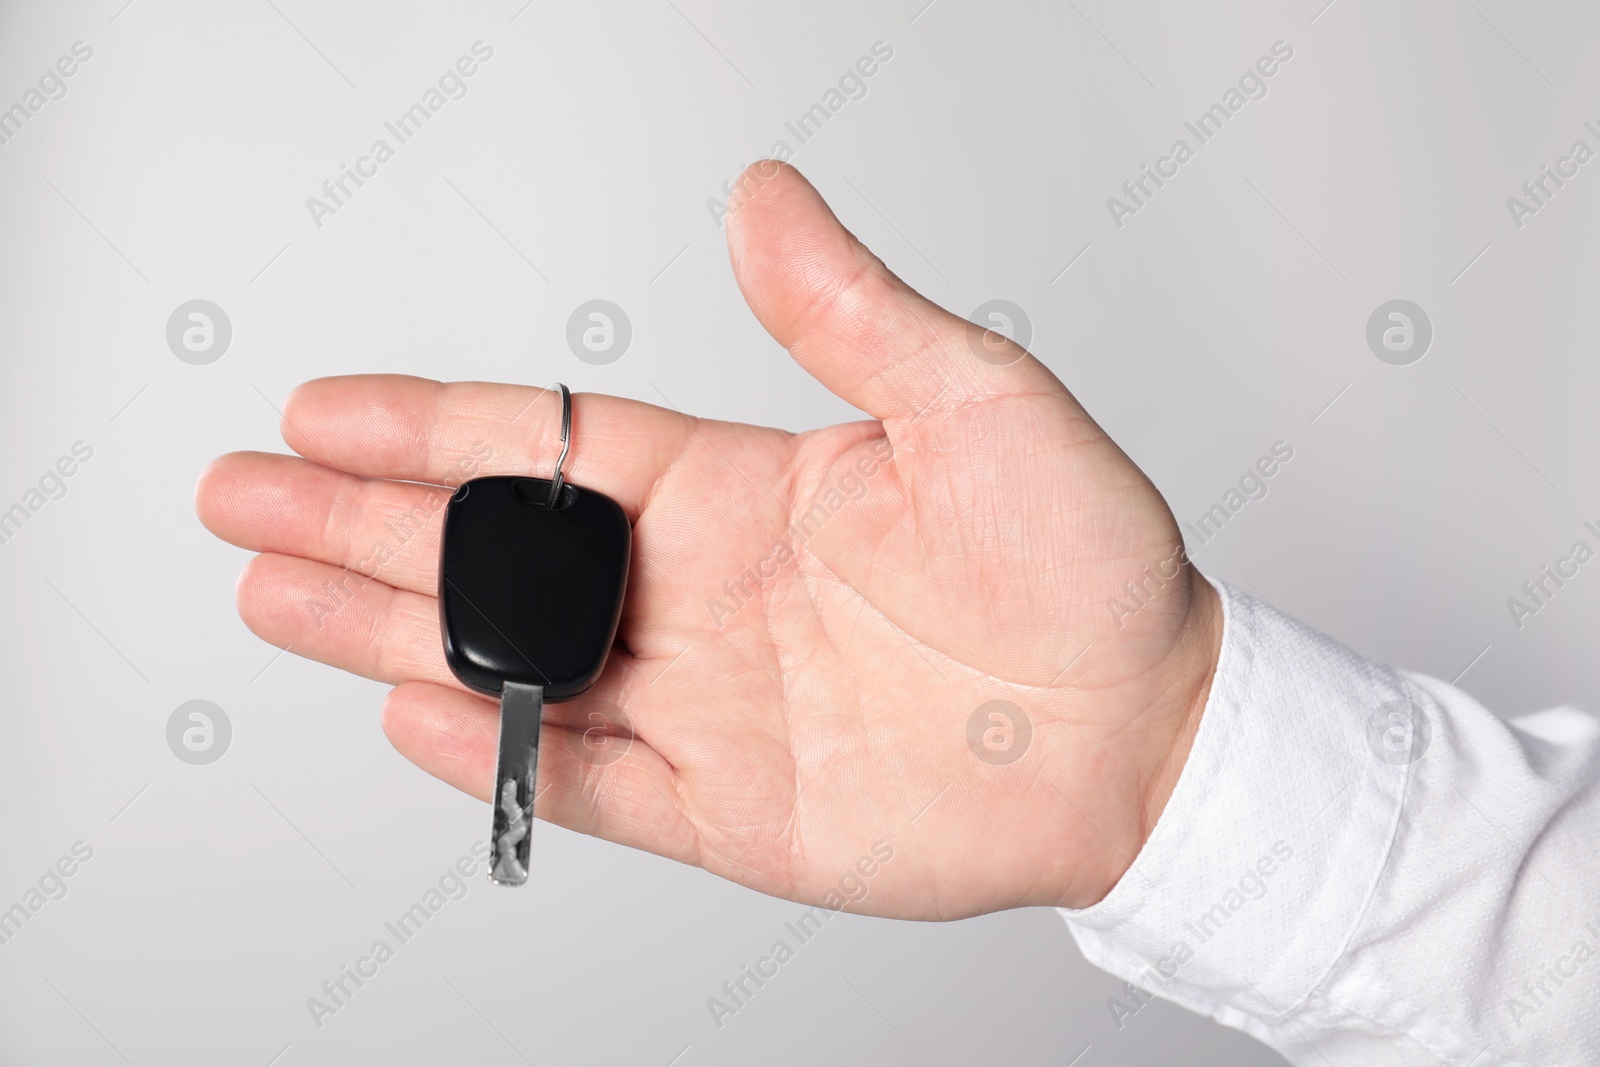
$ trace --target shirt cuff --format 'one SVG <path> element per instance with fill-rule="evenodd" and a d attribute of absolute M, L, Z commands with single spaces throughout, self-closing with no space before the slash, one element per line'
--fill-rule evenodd
<path fill-rule="evenodd" d="M 1371 898 L 1393 842 L 1408 776 L 1406 712 L 1415 696 L 1402 675 L 1214 579 L 1224 607 L 1224 633 L 1217 670 L 1190 756 L 1162 816 L 1130 869 L 1102 901 L 1086 909 L 1060 909 L 1082 952 L 1093 963 L 1141 988 L 1269 1041 L 1271 1026 L 1309 996 L 1337 962 Z M 1134 996 L 1122 1005 L 1130 1015 L 1143 1004 Z"/>

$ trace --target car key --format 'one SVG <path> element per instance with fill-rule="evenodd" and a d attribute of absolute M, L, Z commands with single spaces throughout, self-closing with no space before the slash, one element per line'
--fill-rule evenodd
<path fill-rule="evenodd" d="M 486 476 L 462 483 L 447 506 L 442 535 L 439 598 L 445 661 L 465 686 L 501 700 L 496 778 L 491 796 L 493 813 L 489 878 L 498 885 L 519 885 L 527 881 L 543 703 L 569 700 L 584 693 L 602 673 L 619 622 L 631 551 L 631 526 L 623 509 L 607 495 L 566 482 L 561 470 L 570 446 L 572 411 L 570 390 L 558 384 L 562 404 L 561 451 L 552 480 L 514 476 Z"/>

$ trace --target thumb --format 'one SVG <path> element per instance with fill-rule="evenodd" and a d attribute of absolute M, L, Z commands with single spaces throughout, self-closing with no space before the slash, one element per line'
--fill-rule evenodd
<path fill-rule="evenodd" d="M 954 315 L 932 303 L 899 279 L 843 226 L 813 186 L 795 168 L 771 159 L 749 166 L 735 186 L 736 205 L 728 216 L 730 259 L 744 298 L 763 326 L 811 374 L 839 397 L 882 421 L 913 420 L 932 407 L 950 408 L 972 399 L 1024 393 L 1066 394 L 1050 372 L 1014 343 Z"/>

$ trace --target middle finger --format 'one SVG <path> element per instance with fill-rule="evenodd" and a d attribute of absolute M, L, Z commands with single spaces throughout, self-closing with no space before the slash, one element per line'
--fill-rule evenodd
<path fill-rule="evenodd" d="M 296 556 L 336 566 L 414 593 L 437 594 L 440 526 L 452 489 L 351 476 L 299 457 L 255 452 L 240 452 L 221 457 L 205 471 L 197 491 L 198 511 L 204 525 L 219 537 L 251 551 Z"/>

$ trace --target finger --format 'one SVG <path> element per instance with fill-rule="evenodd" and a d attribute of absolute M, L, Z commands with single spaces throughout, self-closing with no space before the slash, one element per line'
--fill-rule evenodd
<path fill-rule="evenodd" d="M 440 527 L 452 490 L 413 483 L 357 478 L 296 456 L 243 451 L 218 458 L 203 473 L 196 491 L 196 509 L 203 524 L 221 539 L 252 551 L 304 557 L 377 578 L 396 588 L 432 595 L 437 588 Z"/>
<path fill-rule="evenodd" d="M 748 167 L 737 186 L 737 208 L 729 215 L 729 250 L 735 274 L 745 299 L 764 327 L 805 369 L 836 394 L 882 421 L 910 420 L 937 405 L 954 405 L 974 398 L 1014 393 L 1063 391 L 1050 372 L 1017 347 L 1014 361 L 984 347 L 985 331 L 928 301 L 898 278 L 842 225 L 813 186 L 794 168 L 769 160 Z"/>
<path fill-rule="evenodd" d="M 596 750 L 581 728 L 551 721 L 551 711 L 582 704 L 582 700 L 547 707 L 541 737 L 535 815 L 570 829 L 688 863 L 698 863 L 696 834 L 679 805 L 672 766 L 638 738 L 623 747 Z M 386 734 L 399 753 L 423 770 L 483 801 L 490 800 L 498 740 L 498 711 L 492 701 L 456 690 L 418 681 L 395 688 L 385 703 L 382 722 Z"/>
<path fill-rule="evenodd" d="M 392 685 L 411 680 L 425 680 L 461 688 L 444 662 L 437 599 L 398 588 L 328 564 L 292 556 L 267 553 L 254 558 L 241 573 L 236 592 L 241 619 L 261 639 L 305 657 Z"/>
<path fill-rule="evenodd" d="M 313 560 L 268 553 L 255 557 L 240 576 L 238 588 L 239 611 L 247 626 L 262 639 L 301 656 L 388 684 L 423 681 L 471 694 L 454 676 L 444 659 L 437 600 Z M 618 695 L 637 686 L 650 669 L 659 672 L 661 666 L 639 661 L 623 651 L 613 649 L 602 677 L 591 692 L 598 698 Z M 586 731 L 596 725 L 576 702 L 565 702 L 546 712 L 546 718 Z M 628 722 L 642 720 L 650 713 L 643 707 Z"/>
<path fill-rule="evenodd" d="M 561 404 L 557 390 L 474 382 L 445 383 L 399 375 L 358 375 L 318 379 L 301 385 L 285 402 L 282 427 L 285 440 L 299 454 L 324 465 L 363 476 L 452 485 L 483 475 L 514 474 L 551 478 L 560 452 Z M 565 477 L 611 496 L 635 519 L 651 489 L 697 432 L 691 422 L 678 412 L 602 394 L 574 394 L 570 448 L 563 470 Z"/>

